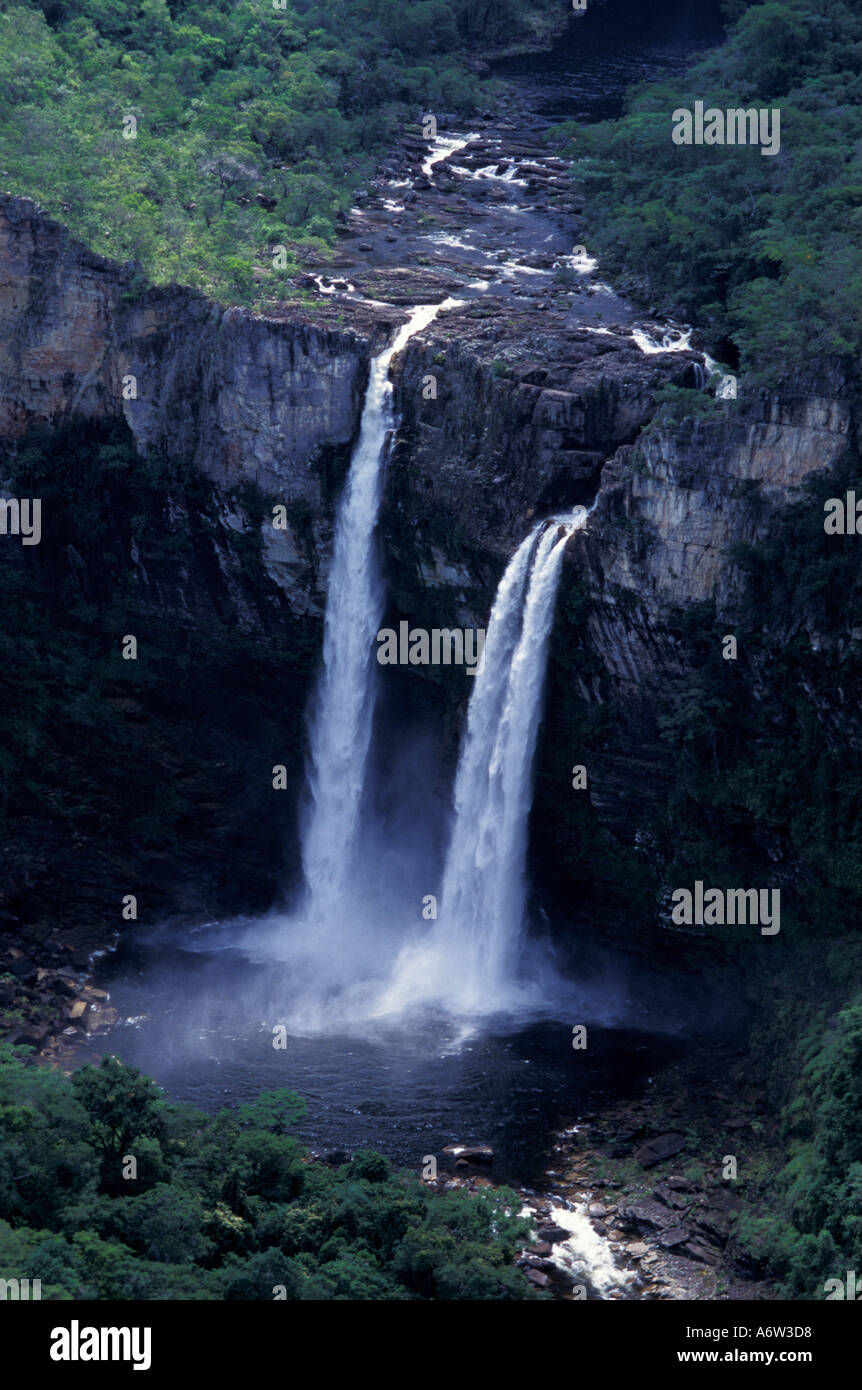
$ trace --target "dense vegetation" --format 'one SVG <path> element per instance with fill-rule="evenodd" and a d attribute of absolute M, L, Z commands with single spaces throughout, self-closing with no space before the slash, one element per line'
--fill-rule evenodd
<path fill-rule="evenodd" d="M 474 102 L 478 80 L 458 55 L 524 35 L 554 9 L 551 0 L 520 4 L 513 0 L 412 0 L 285 0 L 282 7 L 260 0 L 0 0 L 0 188 L 36 199 L 103 255 L 136 262 L 157 281 L 176 279 L 238 302 L 285 293 L 300 241 L 332 240 L 337 220 L 372 162 L 372 156 L 423 109 L 439 113 L 464 111 Z M 274 258 L 275 246 L 284 246 L 289 254 Z"/>
<path fill-rule="evenodd" d="M 306 1300 L 522 1299 L 536 1296 L 511 1261 L 527 1227 L 509 1212 L 516 1196 L 502 1189 L 435 1195 L 414 1176 L 393 1173 L 384 1156 L 363 1150 L 335 1169 L 312 1159 L 287 1129 L 306 1112 L 303 1099 L 288 1090 L 263 1091 L 254 1103 L 208 1116 L 187 1106 L 166 1103 L 150 1079 L 111 1056 L 68 1077 L 31 1064 L 9 1047 L 0 1048 L 0 1278 L 41 1279 L 43 1298 Z"/>
<path fill-rule="evenodd" d="M 295 798 L 272 791 L 271 765 L 280 760 L 301 776 L 307 684 L 316 663 L 318 634 L 314 617 L 295 616 L 263 568 L 259 523 L 265 499 L 248 482 L 220 497 L 206 477 L 181 459 L 139 455 L 126 424 L 73 422 L 55 431 L 36 429 L 3 455 L 2 471 L 15 495 L 42 498 L 44 533 L 39 546 L 5 545 L 0 554 L 0 705 L 4 712 L 0 750 L 0 874 L 6 908 L 24 922 L 39 914 L 68 928 L 80 920 L 98 933 L 117 926 L 119 891 L 140 894 L 141 917 L 176 906 L 187 884 L 187 906 L 205 908 L 208 891 L 234 911 L 252 901 L 265 910 L 276 893 L 293 827 Z M 126 633 L 138 639 L 137 660 L 122 659 Z M 244 531 L 223 525 L 225 507 L 246 522 Z"/>
<path fill-rule="evenodd" d="M 736 1234 L 739 1248 L 753 1272 L 767 1273 L 778 1281 L 783 1297 L 820 1300 L 827 1296 L 827 1280 L 844 1280 L 847 1270 L 858 1270 L 859 1241 L 862 1230 L 862 1131 L 858 1122 L 862 1100 L 862 999 L 859 951 L 849 952 L 842 946 L 797 961 L 798 975 L 805 966 L 807 989 L 780 987 L 780 1001 L 772 1001 L 753 1037 L 753 1047 L 771 1060 L 767 1080 L 783 1098 L 778 1117 L 788 1161 L 775 1172 L 761 1159 Z"/>
<path fill-rule="evenodd" d="M 622 119 L 587 128 L 559 127 L 558 132 L 577 161 L 576 176 L 585 197 L 589 245 L 645 305 L 661 303 L 710 330 L 715 354 L 774 383 L 788 369 L 827 355 L 854 362 L 862 345 L 862 10 L 854 0 L 772 0 L 751 4 L 731 0 L 724 6 L 733 20 L 724 44 L 690 69 L 685 79 L 635 89 Z M 700 102 L 719 108 L 780 108 L 781 147 L 777 156 L 763 156 L 758 147 L 675 145 L 671 138 L 671 112 Z"/>

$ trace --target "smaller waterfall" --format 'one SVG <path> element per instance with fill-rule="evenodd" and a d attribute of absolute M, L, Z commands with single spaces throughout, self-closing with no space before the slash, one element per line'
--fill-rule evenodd
<path fill-rule="evenodd" d="M 693 329 L 671 327 L 658 330 L 654 325 L 650 328 L 636 326 L 631 329 L 631 336 L 642 352 L 648 355 L 655 355 L 671 352 L 688 351 Z"/>
<path fill-rule="evenodd" d="M 737 379 L 734 375 L 723 373 L 718 363 L 708 354 L 704 352 L 703 356 L 706 376 L 706 384 L 716 376 L 720 377 L 715 387 L 715 395 L 717 399 L 737 399 Z"/>
<path fill-rule="evenodd" d="M 487 631 L 484 665 L 471 698 L 455 784 L 453 826 L 440 897 L 440 914 L 429 940 L 402 952 L 385 1005 L 394 1008 L 419 999 L 436 999 L 457 1012 L 484 1013 L 503 1006 L 517 995 L 515 980 L 521 950 L 526 898 L 526 860 L 529 814 L 532 801 L 532 765 L 542 705 L 549 640 L 562 561 L 568 538 L 586 522 L 587 510 L 579 507 L 573 515 L 541 522 L 515 552 L 499 586 Z"/>

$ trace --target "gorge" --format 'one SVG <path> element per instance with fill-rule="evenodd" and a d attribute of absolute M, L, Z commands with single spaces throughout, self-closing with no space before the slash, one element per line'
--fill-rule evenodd
<path fill-rule="evenodd" d="M 41 595 L 62 636 L 43 632 L 24 600 L 10 646 L 65 661 L 56 719 L 25 678 L 9 704 L 25 723 L 3 857 L 4 968 L 17 983 L 8 1035 L 61 1065 L 113 1053 L 152 1074 L 168 1094 L 209 1110 L 288 1084 L 310 1099 L 299 1133 L 324 1154 L 376 1147 L 411 1171 L 455 1145 L 492 1146 L 494 1182 L 512 1182 L 588 1221 L 572 1194 L 604 1181 L 573 1157 L 579 1127 L 595 1126 L 596 1146 L 626 1161 L 654 1131 L 699 1135 L 698 1165 L 727 1147 L 725 1120 L 774 1124 L 761 1107 L 740 1040 L 754 995 L 792 946 L 808 882 L 798 847 L 708 780 L 765 736 L 728 732 L 742 707 L 856 743 L 859 717 L 840 677 L 816 653 L 845 650 L 844 615 L 786 604 L 751 606 L 782 534 L 824 514 L 805 488 L 836 492 L 859 426 L 855 380 L 840 363 L 816 361 L 774 390 L 730 388 L 696 327 L 634 305 L 602 277 L 566 160 L 543 136 L 550 121 L 614 116 L 632 79 L 677 73 L 717 23 L 679 38 L 675 25 L 624 48 L 592 6 L 545 56 L 517 55 L 494 64 L 507 85 L 468 121 L 444 120 L 433 140 L 409 129 L 345 216 L 338 245 L 296 278 L 304 293 L 263 314 L 221 305 L 182 286 L 141 287 L 135 271 L 87 250 L 27 198 L 0 195 L 0 414 L 4 491 L 42 497 L 42 543 L 4 556 L 10 595 Z M 744 928 L 722 945 L 669 913 L 672 890 L 697 882 L 762 884 L 783 895 L 781 935 L 764 947 Z M 683 1178 L 721 1235 L 691 1234 L 683 1254 L 661 1255 L 664 1285 L 645 1274 L 634 1296 L 689 1297 L 697 1261 L 712 1298 L 727 1237 L 719 1185 L 687 1170 Z M 378 631 L 485 628 L 484 667 L 382 664 L 374 659 Z M 621 1271 L 624 1239 L 665 1228 L 632 1197 L 606 1216 Z M 591 1226 L 598 1296 L 633 1294 Z M 804 645 L 794 701 L 776 694 L 784 645 Z M 739 634 L 740 660 L 722 660 L 724 634 Z M 138 636 L 137 663 L 119 655 L 125 633 Z M 576 1024 L 590 1035 L 583 1058 L 570 1044 Z M 29 766 L 38 732 L 49 752 Z"/>

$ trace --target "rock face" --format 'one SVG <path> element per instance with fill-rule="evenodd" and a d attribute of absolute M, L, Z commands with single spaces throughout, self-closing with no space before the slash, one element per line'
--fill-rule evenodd
<path fill-rule="evenodd" d="M 828 380 L 795 382 L 786 397 L 761 397 L 742 418 L 732 413 L 727 419 L 676 431 L 647 431 L 634 448 L 621 450 L 603 473 L 601 495 L 586 547 L 591 584 L 600 585 L 606 609 L 615 587 L 635 593 L 648 622 L 654 625 L 669 609 L 706 601 L 715 602 L 717 615 L 731 623 L 737 616 L 741 589 L 739 568 L 733 563 L 731 548 L 761 535 L 769 508 L 789 504 L 809 474 L 834 467 L 846 449 L 855 422 L 850 382 L 837 375 Z M 609 668 L 623 679 L 640 665 L 636 643 L 608 641 Z"/>
<path fill-rule="evenodd" d="M 538 332 L 536 311 L 492 312 L 479 307 L 437 321 L 433 333 L 408 344 L 398 376 L 397 398 L 402 420 L 401 447 L 393 464 L 390 496 L 422 526 L 433 531 L 438 517 L 451 538 L 454 519 L 467 549 L 475 554 L 484 548 L 507 558 L 534 519 L 594 498 L 605 461 L 623 444 L 631 442 L 655 410 L 654 392 L 666 383 L 694 384 L 693 360 L 689 355 L 646 357 L 623 334 L 602 336 L 561 324 L 552 331 Z M 437 396 L 427 400 L 422 385 L 433 378 Z"/>
<path fill-rule="evenodd" d="M 719 405 L 709 418 L 683 417 L 674 428 L 651 425 L 660 388 L 697 386 L 700 357 L 689 351 L 642 353 L 625 324 L 579 326 L 562 292 L 547 300 L 475 298 L 413 338 L 392 367 L 400 426 L 387 464 L 381 526 L 392 618 L 421 616 L 428 626 L 485 625 L 497 583 L 515 546 L 540 517 L 597 501 L 587 527 L 569 546 L 558 601 L 545 717 L 537 756 L 532 830 L 548 861 L 536 865 L 544 887 L 563 896 L 576 891 L 600 832 L 631 850 L 639 846 L 672 772 L 673 754 L 657 737 L 656 712 L 666 688 L 692 669 L 692 655 L 680 634 L 679 613 L 706 603 L 729 629 L 741 616 L 744 584 L 734 547 L 758 540 L 808 476 L 836 465 L 858 428 L 857 385 L 837 371 L 793 383 L 781 395 Z M 289 306 L 279 318 L 223 309 L 182 288 L 139 290 L 134 268 L 121 268 L 81 248 L 27 199 L 0 197 L 0 444 L 8 453 L 32 426 L 125 423 L 143 459 L 183 460 L 211 491 L 205 510 L 169 483 L 165 511 L 177 533 L 200 532 L 192 555 L 175 565 L 129 549 L 153 614 L 205 631 L 214 620 L 293 654 L 287 716 L 297 732 L 318 652 L 335 497 L 357 433 L 370 358 L 404 317 L 401 308 L 329 302 L 319 314 Z M 393 671 L 390 685 L 403 709 L 420 707 L 436 721 L 437 765 L 444 781 L 454 761 L 470 682 L 438 684 L 426 673 Z M 572 762 L 586 762 L 589 753 L 589 811 L 569 813 Z M 604 742 L 595 732 L 609 710 L 624 711 L 623 730 Z M 287 529 L 274 531 L 268 509 L 276 502 L 287 506 Z M 291 791 L 300 789 L 302 750 L 292 749 Z M 272 888 L 283 871 L 280 862 L 269 869 Z M 261 764 L 283 761 L 265 748 Z"/>
<path fill-rule="evenodd" d="M 288 318 L 277 320 L 219 307 L 197 293 L 176 286 L 137 293 L 134 273 L 81 248 L 61 225 L 42 215 L 32 201 L 0 194 L 0 439 L 15 439 L 35 424 L 56 426 L 72 418 L 103 421 L 124 418 L 142 454 L 153 450 L 187 460 L 224 488 L 246 479 L 284 503 L 303 504 L 313 517 L 326 520 L 335 480 L 344 471 L 357 427 L 373 344 L 369 337 Z"/>

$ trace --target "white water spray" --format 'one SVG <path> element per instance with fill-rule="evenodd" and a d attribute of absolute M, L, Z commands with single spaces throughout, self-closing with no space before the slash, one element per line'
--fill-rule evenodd
<path fill-rule="evenodd" d="M 387 437 L 394 424 L 389 369 L 393 357 L 443 310 L 455 307 L 461 302 L 450 298 L 440 304 L 418 306 L 387 348 L 372 361 L 358 439 L 338 512 L 324 626 L 323 670 L 312 708 L 308 770 L 309 806 L 303 829 L 302 860 L 308 897 L 307 916 L 316 923 L 330 923 L 345 909 L 346 892 L 354 866 L 375 696 L 374 645 L 382 616 L 384 600 L 375 542 Z"/>
<path fill-rule="evenodd" d="M 431 178 L 433 169 L 436 165 L 448 159 L 454 154 L 465 148 L 469 143 L 478 138 L 477 133 L 471 133 L 465 136 L 434 136 L 431 141 L 431 150 L 421 165 L 422 173 L 426 178 Z"/>
<path fill-rule="evenodd" d="M 514 1002 L 525 909 L 528 820 L 532 799 L 532 764 L 540 718 L 549 640 L 562 561 L 567 541 L 586 522 L 587 510 L 579 507 L 573 515 L 541 523 L 517 550 L 500 583 L 488 627 L 484 665 L 470 701 L 467 726 L 456 777 L 453 826 L 440 899 L 440 918 L 428 941 L 403 951 L 383 1003 L 386 1010 L 422 999 L 437 999 L 455 1012 L 485 1013 Z"/>
<path fill-rule="evenodd" d="M 648 355 L 685 351 L 689 351 L 692 332 L 690 328 L 680 328 L 648 329 L 636 326 L 632 329 L 631 336 L 641 351 Z"/>

